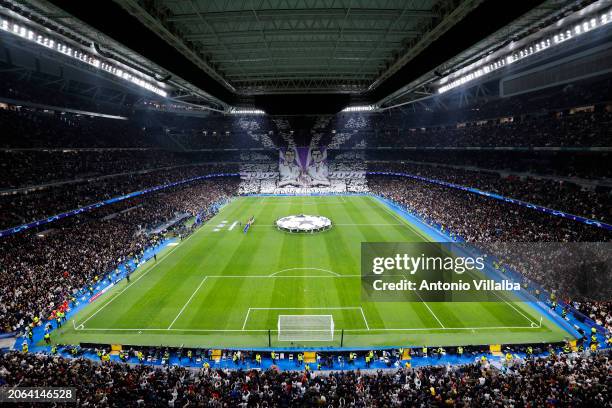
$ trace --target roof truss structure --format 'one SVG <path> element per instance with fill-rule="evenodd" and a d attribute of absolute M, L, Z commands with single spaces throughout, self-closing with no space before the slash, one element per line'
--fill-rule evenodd
<path fill-rule="evenodd" d="M 325 92 L 362 93 L 370 89 L 399 59 L 404 59 L 408 48 L 418 43 L 443 22 L 450 26 L 446 18 L 461 5 L 468 11 L 480 2 L 475 0 L 216 0 L 153 0 L 145 2 L 136 0 L 114 0 L 149 28 L 185 54 L 199 59 L 200 67 L 204 62 L 208 74 L 239 95 L 251 95 L 277 93 L 318 93 Z"/>

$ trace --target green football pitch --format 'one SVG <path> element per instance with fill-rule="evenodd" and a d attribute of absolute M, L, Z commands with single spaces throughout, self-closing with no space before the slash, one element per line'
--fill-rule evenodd
<path fill-rule="evenodd" d="M 95 343 L 134 345 L 163 345 L 197 347 L 268 347 L 270 340 L 272 347 L 340 347 L 363 348 L 385 346 L 437 346 L 561 341 L 570 335 L 526 303 L 512 301 L 451 303 L 431 302 L 363 302 L 361 298 L 360 267 L 361 242 L 411 242 L 429 240 L 419 230 L 374 197 L 364 196 L 272 197 L 237 197 L 222 208 L 220 212 L 188 238 L 158 254 L 157 262 L 149 261 L 132 274 L 131 282 L 122 281 L 98 299 L 81 310 L 71 321 L 52 335 L 53 342 L 64 344 Z M 332 315 L 335 327 L 333 340 L 288 342 L 278 340 L 277 325 L 279 315 Z M 335 224 L 331 230 L 314 234 L 293 234 L 277 230 L 273 222 L 280 217 L 302 213 L 326 216 Z M 253 214 L 257 221 L 246 235 L 237 221 L 245 222 Z"/>

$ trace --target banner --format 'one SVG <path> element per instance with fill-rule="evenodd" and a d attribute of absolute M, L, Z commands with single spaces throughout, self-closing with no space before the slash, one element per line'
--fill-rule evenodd
<path fill-rule="evenodd" d="M 300 147 L 279 149 L 279 176 L 278 187 L 285 187 L 289 186 L 302 188 L 330 186 L 328 165 L 327 160 L 327 151 L 325 147 L 318 148 Z"/>

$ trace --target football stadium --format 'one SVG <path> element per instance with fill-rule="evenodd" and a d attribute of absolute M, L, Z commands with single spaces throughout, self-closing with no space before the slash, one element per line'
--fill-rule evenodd
<path fill-rule="evenodd" d="M 493 0 L 117 0 L 66 2 L 51 0 L 0 0 L 0 403 L 4 406 L 162 407 L 481 407 L 611 407 L 612 283 L 612 5 L 609 0 L 504 2 Z"/>

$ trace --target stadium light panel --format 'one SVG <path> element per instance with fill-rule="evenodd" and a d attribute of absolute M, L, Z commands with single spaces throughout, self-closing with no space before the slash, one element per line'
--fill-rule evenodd
<path fill-rule="evenodd" d="M 231 108 L 229 112 L 230 114 L 239 115 L 265 115 L 265 113 L 263 110 L 255 109 Z"/>
<path fill-rule="evenodd" d="M 167 97 L 167 92 L 161 88 L 165 86 L 163 83 L 160 87 L 137 76 L 131 73 L 123 71 L 112 64 L 103 61 L 98 57 L 89 54 L 85 51 L 74 49 L 60 41 L 56 41 L 16 23 L 13 23 L 3 18 L 0 22 L 0 30 L 1 30 L 27 40 L 38 44 L 52 50 L 77 60 L 114 75 L 129 82 L 163 97 Z"/>
<path fill-rule="evenodd" d="M 365 106 L 350 106 L 343 109 L 342 112 L 354 112 L 373 111 L 375 108 L 375 106 L 371 105 L 367 105 Z"/>
<path fill-rule="evenodd" d="M 592 17 L 579 24 L 575 25 L 573 29 L 565 29 L 551 36 L 541 39 L 534 43 L 508 55 L 504 56 L 497 60 L 467 74 L 461 76 L 450 82 L 448 77 L 442 78 L 439 83 L 444 85 L 439 87 L 437 92 L 441 94 L 479 78 L 484 75 L 497 70 L 505 66 L 521 60 L 556 45 L 560 44 L 577 36 L 593 30 L 609 23 L 612 19 L 612 9 L 602 13 L 598 19 Z M 471 66 L 481 66 L 487 61 L 483 58 Z"/>

